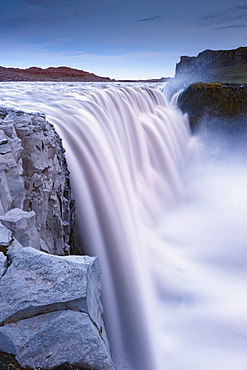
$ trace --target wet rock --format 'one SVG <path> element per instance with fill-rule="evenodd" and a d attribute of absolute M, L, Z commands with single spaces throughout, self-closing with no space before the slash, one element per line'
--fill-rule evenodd
<path fill-rule="evenodd" d="M 102 306 L 100 300 L 100 284 L 99 279 L 101 273 L 97 257 L 83 256 L 54 256 L 29 248 L 14 247 L 8 252 L 10 264 L 0 282 L 1 299 L 0 306 L 0 350 L 4 352 L 13 353 L 22 366 L 41 367 L 52 367 L 66 362 L 92 366 L 98 369 L 113 369 L 108 343 L 102 319 Z"/>
<path fill-rule="evenodd" d="M 213 83 L 196 83 L 191 85 L 179 96 L 178 103 L 179 107 L 184 113 L 188 113 L 191 126 L 195 127 L 205 118 L 212 120 L 217 124 L 216 120 L 225 121 L 225 126 L 230 128 L 232 130 L 238 130 L 238 125 L 240 125 L 240 129 L 243 128 L 244 121 L 246 121 L 247 115 L 247 84 L 229 84 L 217 83 L 211 82 Z"/>

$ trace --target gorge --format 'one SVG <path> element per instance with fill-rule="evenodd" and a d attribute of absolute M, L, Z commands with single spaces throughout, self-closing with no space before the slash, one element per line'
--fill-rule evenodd
<path fill-rule="evenodd" d="M 247 214 L 245 137 L 238 138 L 238 145 L 232 148 L 230 139 L 226 143 L 222 137 L 210 131 L 198 131 L 196 135 L 191 135 L 187 116 L 178 109 L 175 97 L 170 103 L 161 91 L 162 85 L 146 85 L 74 83 L 12 83 L 0 84 L 0 105 L 8 108 L 44 112 L 48 121 L 52 123 L 63 141 L 70 172 L 73 193 L 77 206 L 77 229 L 83 244 L 82 253 L 98 256 L 102 271 L 102 299 L 105 312 L 104 317 L 111 350 L 116 369 L 145 370 L 206 370 L 213 368 L 220 370 L 244 369 L 247 363 L 246 354 L 246 266 L 247 262 L 245 245 L 246 233 L 245 221 Z"/>

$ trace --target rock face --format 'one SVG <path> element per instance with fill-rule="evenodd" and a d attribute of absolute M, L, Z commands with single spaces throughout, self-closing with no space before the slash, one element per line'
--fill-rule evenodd
<path fill-rule="evenodd" d="M 74 202 L 71 198 L 69 175 L 61 141 L 51 124 L 46 121 L 44 113 L 27 113 L 11 109 L 0 108 L 0 353 L 14 354 L 21 365 L 33 368 L 51 368 L 58 365 L 68 364 L 82 368 L 99 369 L 114 369 L 110 354 L 107 338 L 101 315 L 103 311 L 100 299 L 100 267 L 97 257 L 77 256 L 69 256 L 72 246 L 74 219 Z"/>
<path fill-rule="evenodd" d="M 101 272 L 97 258 L 85 256 L 53 256 L 29 247 L 24 248 L 19 245 L 10 248 L 8 254 L 9 265 L 0 281 L 1 300 L 0 305 L 0 351 L 15 354 L 18 361 L 22 366 L 28 366 L 33 368 L 42 367 L 53 367 L 64 363 L 75 364 L 82 366 L 90 366 L 96 369 L 114 369 L 110 354 L 105 330 L 102 319 L 102 306 L 100 300 L 100 284 L 99 279 Z"/>
<path fill-rule="evenodd" d="M 190 84 L 193 82 L 210 82 L 214 81 L 229 82 L 247 82 L 247 47 L 241 47 L 231 50 L 220 50 L 216 51 L 210 50 L 206 50 L 200 53 L 195 57 L 181 56 L 180 61 L 176 66 L 176 70 L 175 79 L 182 80 Z"/>
<path fill-rule="evenodd" d="M 60 255 L 69 254 L 69 245 L 72 237 L 71 230 L 74 220 L 74 207 L 70 187 L 68 170 L 61 142 L 52 125 L 47 122 L 44 114 L 34 113 L 29 114 L 12 109 L 0 108 L 0 216 L 2 223 L 12 230 L 14 236 L 25 246 L 31 246 L 47 252 Z M 23 233 L 24 223 L 28 224 L 25 237 Z"/>
<path fill-rule="evenodd" d="M 241 129 L 246 128 L 247 112 L 247 85 L 245 84 L 200 83 L 196 83 L 189 86 L 185 91 L 181 93 L 178 99 L 178 104 L 180 108 L 184 113 L 188 113 L 191 126 L 196 127 L 204 117 L 216 121 L 216 120 L 225 121 L 227 126 L 232 129 L 238 130 L 238 122 Z"/>

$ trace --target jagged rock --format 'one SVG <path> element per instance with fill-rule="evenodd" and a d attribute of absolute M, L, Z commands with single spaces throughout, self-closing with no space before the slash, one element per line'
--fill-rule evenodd
<path fill-rule="evenodd" d="M 12 235 L 11 231 L 0 222 L 0 246 L 5 247 L 7 247 L 10 243 L 12 239 Z"/>
<path fill-rule="evenodd" d="M 36 219 L 34 211 L 28 212 L 24 211 L 18 208 L 13 208 L 7 212 L 3 215 L 0 215 L 0 220 L 4 226 L 8 229 L 12 231 L 13 235 L 19 242 L 24 247 L 32 247 L 40 250 L 40 239 L 35 225 Z"/>
<path fill-rule="evenodd" d="M 13 208 L 19 208 L 28 212 L 34 211 L 36 215 L 36 229 L 39 235 L 40 242 L 32 246 L 54 254 L 62 255 L 69 254 L 72 237 L 72 228 L 74 221 L 74 205 L 71 195 L 69 176 L 61 140 L 56 133 L 53 126 L 47 122 L 43 113 L 27 113 L 9 108 L 0 108 L 0 214 L 4 214 Z"/>
<path fill-rule="evenodd" d="M 3 276 L 7 269 L 7 262 L 8 264 L 7 258 L 1 251 L 0 253 L 0 279 Z"/>
<path fill-rule="evenodd" d="M 109 351 L 108 343 L 103 322 L 101 316 L 103 311 L 100 299 L 100 284 L 99 280 L 101 272 L 97 257 L 79 256 L 54 256 L 44 253 L 33 248 L 12 247 L 8 252 L 10 264 L 0 282 L 1 299 L 0 304 L 0 351 L 16 354 L 19 362 L 23 365 L 40 367 L 45 366 L 55 366 L 66 361 L 86 365 L 94 366 L 99 369 L 113 369 Z"/>

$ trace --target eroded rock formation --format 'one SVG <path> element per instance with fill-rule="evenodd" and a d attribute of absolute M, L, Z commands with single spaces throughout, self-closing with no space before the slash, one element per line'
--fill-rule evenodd
<path fill-rule="evenodd" d="M 0 108 L 0 218 L 3 223 L 7 223 L 17 240 L 21 242 L 18 237 L 23 227 L 29 235 L 25 236 L 25 246 L 32 246 L 37 249 L 43 250 L 49 253 L 61 255 L 69 254 L 72 227 L 74 220 L 74 204 L 72 199 L 68 171 L 61 142 L 52 125 L 47 122 L 44 114 L 36 113 L 27 113 L 11 109 Z M 29 228 L 24 227 L 24 220 L 29 224 Z M 28 243 L 28 238 L 32 239 L 32 243 Z M 38 241 L 35 234 L 38 234 Z"/>

